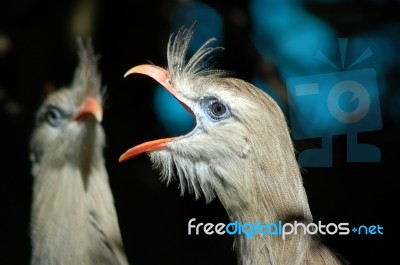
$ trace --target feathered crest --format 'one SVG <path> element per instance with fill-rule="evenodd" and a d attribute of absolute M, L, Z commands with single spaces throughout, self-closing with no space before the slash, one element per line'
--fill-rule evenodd
<path fill-rule="evenodd" d="M 223 47 L 209 47 L 210 44 L 217 40 L 214 38 L 210 38 L 199 48 L 189 60 L 186 60 L 188 49 L 193 36 L 194 30 L 198 21 L 194 21 L 189 28 L 182 27 L 175 36 L 171 34 L 168 44 L 167 56 L 169 73 L 174 78 L 179 78 L 182 74 L 189 75 L 196 75 L 207 76 L 211 75 L 216 76 L 222 76 L 227 74 L 227 71 L 216 70 L 211 68 L 209 62 L 212 57 L 211 54 L 217 50 L 223 50 Z"/>
<path fill-rule="evenodd" d="M 78 38 L 77 40 L 78 48 L 79 63 L 76 69 L 71 86 L 75 94 L 78 101 L 82 100 L 89 95 L 94 97 L 101 101 L 103 97 L 104 91 L 101 84 L 101 75 L 98 69 L 98 61 L 99 57 L 95 53 L 93 46 L 89 38 L 85 44 L 82 39 Z"/>

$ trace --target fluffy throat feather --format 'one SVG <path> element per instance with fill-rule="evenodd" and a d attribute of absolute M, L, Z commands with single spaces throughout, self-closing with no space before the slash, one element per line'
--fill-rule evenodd
<path fill-rule="evenodd" d="M 259 170 L 260 174 L 254 174 L 244 177 L 246 173 L 258 171 L 246 160 L 246 164 L 240 164 L 232 167 L 219 163 L 212 163 L 199 160 L 192 160 L 176 155 L 167 149 L 150 153 L 150 157 L 154 167 L 161 171 L 161 179 L 167 183 L 177 179 L 180 184 L 181 193 L 189 192 L 194 194 L 197 199 L 203 194 L 207 203 L 217 196 L 226 210 L 231 221 L 255 223 L 259 221 L 264 224 L 272 222 L 292 223 L 296 221 L 306 224 L 312 222 L 312 217 L 298 167 L 289 167 L 283 170 L 280 175 L 267 174 L 263 169 Z M 250 240 L 246 240 L 244 235 L 235 237 L 234 246 L 238 254 L 238 264 L 255 264 L 259 265 L 272 264 L 342 264 L 340 260 L 322 243 L 317 235 L 305 235 L 301 234 L 293 235 L 284 240 L 277 236 L 271 235 L 256 235 Z M 293 253 L 293 255 L 281 255 L 281 253 Z"/>
<path fill-rule="evenodd" d="M 273 221 L 294 218 L 303 219 L 311 221 L 312 219 L 306 195 L 298 168 L 284 168 L 275 175 L 256 163 L 252 162 L 252 158 L 237 160 L 235 166 L 219 161 L 212 161 L 196 160 L 177 155 L 166 149 L 149 153 L 154 168 L 161 172 L 161 180 L 168 184 L 172 181 L 178 180 L 182 195 L 186 192 L 194 195 L 197 200 L 203 194 L 207 203 L 213 200 L 217 195 L 226 210 L 231 220 L 238 220 L 247 222 L 260 221 Z"/>

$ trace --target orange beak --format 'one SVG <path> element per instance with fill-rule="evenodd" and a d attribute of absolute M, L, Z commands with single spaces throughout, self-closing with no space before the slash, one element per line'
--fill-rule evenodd
<path fill-rule="evenodd" d="M 95 119 L 99 122 L 101 122 L 103 117 L 103 109 L 99 102 L 95 99 L 91 97 L 88 97 L 84 102 L 81 108 L 73 117 L 74 120 L 85 120 L 94 118 Z"/>
<path fill-rule="evenodd" d="M 174 88 L 169 78 L 167 70 L 157 66 L 153 65 L 146 64 L 142 65 L 136 66 L 127 71 L 124 77 L 130 74 L 137 73 L 146 75 L 152 78 L 160 84 L 178 100 L 189 112 L 193 114 L 189 107 L 181 100 L 181 97 Z M 165 139 L 160 139 L 143 143 L 127 150 L 127 151 L 119 157 L 119 162 L 122 162 L 146 152 L 152 152 L 150 151 L 160 150 L 165 148 L 167 143 L 172 141 L 176 138 L 163 138 Z"/>
<path fill-rule="evenodd" d="M 132 68 L 125 73 L 124 77 L 129 76 L 127 75 L 136 73 L 140 74 L 143 74 L 148 76 L 152 78 L 160 84 L 169 92 L 173 95 L 186 110 L 193 115 L 194 115 L 191 109 L 183 102 L 181 97 L 173 86 L 171 81 L 168 75 L 168 71 L 160 67 L 154 65 L 144 64 L 143 65 L 139 65 Z"/>
<path fill-rule="evenodd" d="M 152 151 L 164 149 L 166 145 L 166 143 L 171 141 L 175 138 L 162 138 L 164 139 L 160 139 L 143 143 L 131 148 L 121 155 L 118 162 L 122 162 L 134 157 L 135 157 L 143 153 Z"/>
<path fill-rule="evenodd" d="M 125 77 L 131 74 L 137 73 L 146 75 L 153 78 L 155 80 L 159 83 L 165 88 L 173 95 L 176 97 L 176 92 L 174 88 L 173 88 L 170 80 L 168 77 L 168 71 L 160 67 L 153 65 L 145 64 L 143 65 L 139 65 L 132 68 L 127 71 L 124 76 Z"/>

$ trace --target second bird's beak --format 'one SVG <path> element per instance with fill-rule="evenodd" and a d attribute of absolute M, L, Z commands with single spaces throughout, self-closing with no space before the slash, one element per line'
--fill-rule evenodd
<path fill-rule="evenodd" d="M 73 117 L 74 120 L 82 120 L 93 119 L 93 117 L 96 121 L 101 122 L 103 117 L 103 109 L 100 103 L 95 99 L 91 97 L 87 97 L 89 98 L 86 98 L 82 105 L 80 109 Z"/>

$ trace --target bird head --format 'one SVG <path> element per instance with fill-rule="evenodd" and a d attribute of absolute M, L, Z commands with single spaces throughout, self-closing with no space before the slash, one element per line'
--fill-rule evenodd
<path fill-rule="evenodd" d="M 69 87 L 65 87 L 48 94 L 36 114 L 35 126 L 31 140 L 31 159 L 33 163 L 32 171 L 33 175 L 37 175 L 37 171 L 44 159 L 46 164 L 50 164 L 56 167 L 60 167 L 66 163 L 73 163 L 74 166 L 83 167 L 82 163 L 87 163 L 90 158 L 101 152 L 104 145 L 105 138 L 103 130 L 100 124 L 102 120 L 103 112 L 102 106 L 103 100 L 103 89 L 101 86 L 101 78 L 97 68 L 97 59 L 94 53 L 93 47 L 89 43 L 85 46 L 79 39 L 79 63 L 75 71 L 73 82 Z"/>
<path fill-rule="evenodd" d="M 246 81 L 228 76 L 227 72 L 210 68 L 208 62 L 214 52 L 220 48 L 210 47 L 211 39 L 204 44 L 192 57 L 186 60 L 187 51 L 193 32 L 193 27 L 186 29 L 181 29 L 176 36 L 171 35 L 168 46 L 168 65 L 166 69 L 153 65 L 141 65 L 131 68 L 124 76 L 135 73 L 143 74 L 152 77 L 174 96 L 195 118 L 197 124 L 192 131 L 185 135 L 176 137 L 161 139 L 140 144 L 128 150 L 119 157 L 121 162 L 143 153 L 148 153 L 155 167 L 161 170 L 162 180 L 171 181 L 175 175 L 179 178 L 182 194 L 187 190 L 194 193 L 197 199 L 203 193 L 207 202 L 211 201 L 216 195 L 224 201 L 230 200 L 224 205 L 233 204 L 235 200 L 244 200 L 249 192 L 254 194 L 254 189 L 266 182 L 278 181 L 282 176 L 274 176 L 280 173 L 285 176 L 285 170 L 291 170 L 287 163 L 297 166 L 294 156 L 294 151 L 284 115 L 277 104 L 270 96 Z M 260 171 L 263 176 L 256 176 Z"/>

